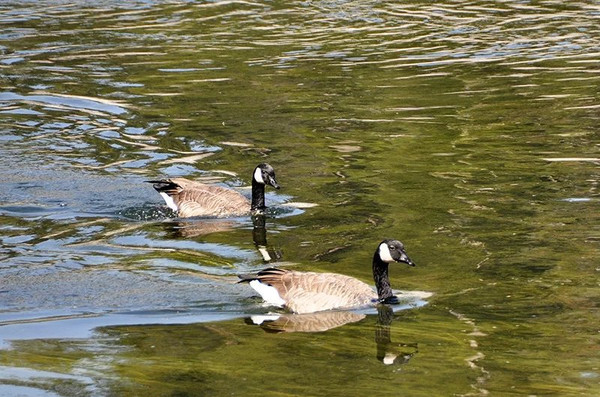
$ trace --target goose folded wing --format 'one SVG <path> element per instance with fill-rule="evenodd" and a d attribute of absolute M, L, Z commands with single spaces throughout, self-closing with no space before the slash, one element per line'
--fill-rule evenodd
<path fill-rule="evenodd" d="M 196 186 L 192 188 L 184 189 L 173 197 L 177 204 L 182 215 L 193 216 L 228 215 L 243 214 L 248 212 L 250 208 L 248 200 L 243 196 L 237 192 L 216 186 L 206 185 Z"/>
<path fill-rule="evenodd" d="M 371 287 L 357 279 L 339 274 L 326 273 L 298 272 L 290 271 L 279 277 L 268 277 L 264 280 L 277 289 L 280 295 L 286 302 L 286 307 L 297 313 L 307 313 L 342 308 L 349 308 L 369 305 L 376 296 Z"/>

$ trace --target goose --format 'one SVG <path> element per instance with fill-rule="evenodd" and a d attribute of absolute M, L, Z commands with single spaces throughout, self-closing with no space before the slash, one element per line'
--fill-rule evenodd
<path fill-rule="evenodd" d="M 262 212 L 265 208 L 265 185 L 270 185 L 276 189 L 280 188 L 276 180 L 275 173 L 273 167 L 266 163 L 261 163 L 254 169 L 252 179 L 252 198 L 251 202 L 242 194 L 234 190 L 224 187 L 206 184 L 184 178 L 176 178 L 146 181 L 153 184 L 154 189 L 162 196 L 168 207 L 177 212 L 178 216 L 182 218 L 191 217 L 229 217 L 242 216 L 254 212 Z"/>
<path fill-rule="evenodd" d="M 367 284 L 355 278 L 340 274 L 332 273 L 302 272 L 277 268 L 268 268 L 253 274 L 239 275 L 240 283 L 248 283 L 268 304 L 285 308 L 295 313 L 301 314 L 336 309 L 350 309 L 376 305 L 377 303 L 394 304 L 399 303 L 398 297 L 393 294 L 388 275 L 388 264 L 395 262 L 403 262 L 411 266 L 416 266 L 405 252 L 403 243 L 397 240 L 385 239 L 378 246 L 373 256 L 372 267 L 376 288 L 376 292 Z"/>

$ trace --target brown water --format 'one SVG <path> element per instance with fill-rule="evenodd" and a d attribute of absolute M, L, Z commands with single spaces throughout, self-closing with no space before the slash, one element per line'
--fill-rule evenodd
<path fill-rule="evenodd" d="M 106 0 L 93 2 L 39 1 L 0 1 L 0 395 L 47 396 L 345 395 L 600 396 L 599 242 L 600 8 L 598 2 L 513 1 L 487 2 L 239 1 L 134 1 L 126 3 Z M 371 253 L 383 237 L 401 238 L 417 267 L 395 266 L 390 270 L 394 288 L 434 293 L 427 299 L 408 299 L 400 306 L 340 314 L 282 318 L 258 326 L 251 320 L 270 312 L 247 286 L 235 284 L 236 275 L 268 266 L 258 248 L 265 244 L 274 265 L 347 274 L 369 282 Z M 247 190 L 253 166 L 266 160 L 275 167 L 282 189 L 266 196 L 271 208 L 261 229 L 249 219 L 180 221 L 173 218 L 146 180 L 164 176 L 185 176 Z"/>

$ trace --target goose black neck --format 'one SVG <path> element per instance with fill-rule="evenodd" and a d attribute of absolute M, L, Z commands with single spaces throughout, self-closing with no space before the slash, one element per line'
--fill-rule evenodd
<path fill-rule="evenodd" d="M 251 209 L 252 211 L 257 210 L 265 210 L 265 188 L 264 184 L 258 183 L 253 178 L 252 183 L 252 196 Z"/>
<path fill-rule="evenodd" d="M 380 259 L 378 252 L 375 252 L 373 259 L 373 274 L 374 280 L 377 290 L 378 297 L 380 301 L 394 296 L 393 291 L 390 284 L 388 272 L 388 264 Z"/>

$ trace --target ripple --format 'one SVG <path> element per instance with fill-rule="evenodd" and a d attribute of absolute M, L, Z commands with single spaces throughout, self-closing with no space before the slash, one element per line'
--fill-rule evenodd
<path fill-rule="evenodd" d="M 22 95 L 6 91 L 0 93 L 0 101 L 21 102 L 41 104 L 45 105 L 63 107 L 68 109 L 93 110 L 107 113 L 115 115 L 120 115 L 127 112 L 122 104 L 118 104 L 109 100 L 61 94 L 46 94 Z"/>
<path fill-rule="evenodd" d="M 597 189 L 598 64 L 600 60 L 599 5 L 592 2 L 465 1 L 460 3 L 370 2 L 334 0 L 273 2 L 241 1 L 194 2 L 151 0 L 82 2 L 45 0 L 0 3 L 0 68 L 5 86 L 0 92 L 0 169 L 2 302 L 26 321 L 0 327 L 13 338 L 87 338 L 96 325 L 156 322 L 201 321 L 203 313 L 238 307 L 240 294 L 252 293 L 233 284 L 233 274 L 265 265 L 250 217 L 224 221 L 185 221 L 174 219 L 145 180 L 151 175 L 202 177 L 216 183 L 243 184 L 237 173 L 262 160 L 281 164 L 282 193 L 269 191 L 264 236 L 271 258 L 302 261 L 307 268 L 369 276 L 361 266 L 359 240 L 397 231 L 429 248 L 416 252 L 426 266 L 404 274 L 407 285 L 424 283 L 439 289 L 440 306 L 475 311 L 487 325 L 509 326 L 531 313 L 527 301 L 561 302 L 555 311 L 590 305 L 587 271 L 595 272 L 593 210 Z M 547 370 L 535 385 L 516 384 L 532 395 L 552 389 L 559 371 Z M 487 345 L 519 345 L 521 340 L 498 332 Z M 463 337 L 436 318 L 440 340 Z M 113 379 L 96 365 L 80 360 L 74 367 L 100 372 L 99 379 Z M 474 292 L 477 302 L 452 298 L 455 290 Z M 75 318 L 53 320 L 33 311 L 43 309 Z M 312 263 L 310 259 L 335 247 L 349 247 Z M 523 291 L 518 305 L 506 299 L 507 291 Z M 562 374 L 582 372 L 566 359 Z M 416 310 L 408 315 L 417 323 L 425 313 Z M 562 336 L 565 330 L 551 325 L 544 329 Z M 587 351 L 568 340 L 570 351 Z M 578 326 L 596 328 L 583 317 Z M 126 316 L 113 315 L 112 310 L 132 311 Z M 514 368 L 532 368 L 521 360 Z M 98 316 L 83 318 L 85 309 Z M 572 323 L 545 317 L 555 324 Z"/>

